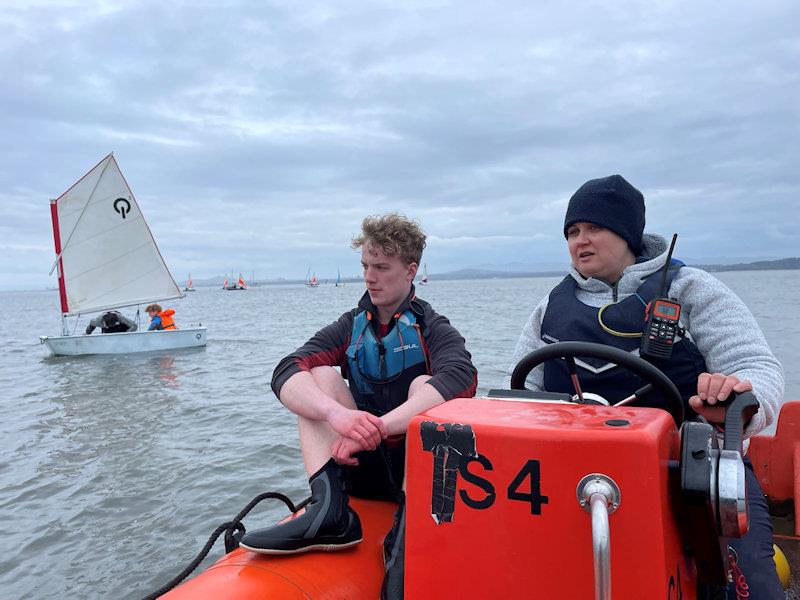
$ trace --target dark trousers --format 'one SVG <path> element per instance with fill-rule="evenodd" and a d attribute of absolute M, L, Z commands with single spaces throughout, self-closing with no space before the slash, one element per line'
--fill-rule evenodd
<path fill-rule="evenodd" d="M 748 600 L 784 600 L 786 596 L 778 577 L 773 558 L 773 529 L 764 495 L 749 459 L 745 458 L 745 472 L 749 513 L 749 531 L 744 537 L 730 541 L 729 545 L 735 552 L 739 566 L 746 580 L 749 594 Z M 735 580 L 725 588 L 719 589 L 708 596 L 715 600 L 737 600 Z"/>

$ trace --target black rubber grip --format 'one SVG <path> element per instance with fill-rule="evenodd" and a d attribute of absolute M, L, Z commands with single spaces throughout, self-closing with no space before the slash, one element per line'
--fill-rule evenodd
<path fill-rule="evenodd" d="M 741 452 L 742 448 L 744 425 L 759 409 L 759 402 L 753 393 L 749 391 L 738 394 L 732 391 L 725 405 L 727 405 L 725 416 L 725 425 L 723 447 L 724 450 L 733 450 Z"/>

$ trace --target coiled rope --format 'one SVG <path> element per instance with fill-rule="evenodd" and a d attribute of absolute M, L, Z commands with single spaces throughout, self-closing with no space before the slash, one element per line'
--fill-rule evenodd
<path fill-rule="evenodd" d="M 257 504 L 266 499 L 275 499 L 280 500 L 286 505 L 290 512 L 295 513 L 308 503 L 309 497 L 296 506 L 287 496 L 277 492 L 267 492 L 257 496 L 241 511 L 230 521 L 225 522 L 217 527 L 201 551 L 184 570 L 169 582 L 154 592 L 144 597 L 143 600 L 155 600 L 175 587 L 193 572 L 206 556 L 220 535 L 224 532 L 226 553 L 230 552 L 237 548 L 242 537 L 246 530 L 241 521 Z"/>

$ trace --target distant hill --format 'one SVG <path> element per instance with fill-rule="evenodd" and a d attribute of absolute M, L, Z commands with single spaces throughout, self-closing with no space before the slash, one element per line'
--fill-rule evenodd
<path fill-rule="evenodd" d="M 792 258 L 786 258 L 774 260 L 758 261 L 749 263 L 701 265 L 691 265 L 701 269 L 713 272 L 730 271 L 767 270 L 795 270 L 800 269 L 800 258 L 796 257 Z"/>
<path fill-rule="evenodd" d="M 480 279 L 489 279 L 561 276 L 565 274 L 565 270 L 508 271 L 477 268 L 467 268 L 439 274 L 430 273 L 431 280 Z M 710 272 L 721 271 L 764 270 L 795 270 L 800 269 L 800 257 L 771 260 L 766 260 L 749 263 L 723 264 L 687 264 Z"/>
<path fill-rule="evenodd" d="M 563 275 L 565 271 L 508 271 L 474 268 L 466 268 L 444 273 L 430 273 L 430 277 L 432 281 L 472 279 L 504 279 L 555 276 Z"/>
<path fill-rule="evenodd" d="M 510 270 L 475 267 L 470 267 L 442 273 L 430 272 L 431 281 L 483 279 L 498 279 L 563 276 L 566 269 L 548 270 L 520 270 L 520 265 L 516 264 L 514 270 Z M 800 257 L 766 260 L 748 263 L 726 264 L 697 264 L 687 261 L 687 265 L 711 272 L 753 270 L 800 270 Z M 195 286 L 210 286 L 221 287 L 225 277 L 220 276 L 203 279 L 194 279 Z M 255 285 L 280 284 L 291 284 L 302 283 L 303 279 L 293 279 L 278 278 L 266 280 L 257 281 Z M 354 277 L 342 278 L 343 283 L 354 284 L 361 284 L 362 280 Z M 324 285 L 332 284 L 334 279 L 326 279 L 319 282 Z"/>

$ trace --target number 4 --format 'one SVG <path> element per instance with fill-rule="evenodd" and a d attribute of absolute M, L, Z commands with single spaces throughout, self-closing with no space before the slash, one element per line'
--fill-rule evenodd
<path fill-rule="evenodd" d="M 541 494 L 540 464 L 538 460 L 529 459 L 523 467 L 508 486 L 508 499 L 531 503 L 531 514 L 536 515 L 541 515 L 541 506 L 548 503 L 548 497 Z M 523 481 L 530 476 L 530 493 L 518 491 Z"/>

